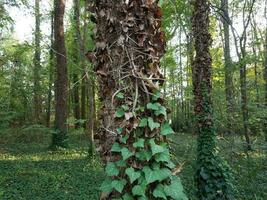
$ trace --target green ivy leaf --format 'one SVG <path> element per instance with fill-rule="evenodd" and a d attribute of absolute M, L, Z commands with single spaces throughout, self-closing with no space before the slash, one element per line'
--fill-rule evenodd
<path fill-rule="evenodd" d="M 125 144 L 126 144 L 129 137 L 129 135 L 127 135 L 121 138 L 120 139 L 121 142 Z"/>
<path fill-rule="evenodd" d="M 110 193 L 111 193 L 113 188 L 112 187 L 111 185 L 112 181 L 111 179 L 106 179 L 102 184 L 100 187 L 101 191 L 109 194 Z"/>
<path fill-rule="evenodd" d="M 151 117 L 149 117 L 148 120 L 148 125 L 151 131 L 152 131 L 156 128 L 159 128 L 160 126 L 160 124 L 156 122 L 155 123 Z"/>
<path fill-rule="evenodd" d="M 131 167 L 129 168 L 127 168 L 125 172 L 128 176 L 130 180 L 131 184 L 141 176 L 141 173 L 137 171 L 136 173 L 135 170 Z"/>
<path fill-rule="evenodd" d="M 157 101 L 160 97 L 161 95 L 160 91 L 156 91 L 153 95 L 152 99 L 153 101 Z"/>
<path fill-rule="evenodd" d="M 115 115 L 115 117 L 120 118 L 124 116 L 125 112 L 123 108 L 121 107 L 117 109 Z"/>
<path fill-rule="evenodd" d="M 175 200 L 188 200 L 188 199 L 184 193 L 180 178 L 175 176 L 172 176 L 171 184 L 169 185 L 165 185 L 164 187 L 164 191 L 167 197 L 168 196 L 169 196 Z"/>
<path fill-rule="evenodd" d="M 154 112 L 156 116 L 158 116 L 162 114 L 162 116 L 163 114 L 166 120 L 167 115 L 167 111 L 165 107 L 164 106 L 160 106 L 159 109 Z"/>
<path fill-rule="evenodd" d="M 113 180 L 111 184 L 112 188 L 114 188 L 116 190 L 120 193 L 123 191 L 125 184 L 126 186 L 127 181 L 124 179 L 120 180 Z"/>
<path fill-rule="evenodd" d="M 170 160 L 170 154 L 168 149 L 167 148 L 164 152 L 156 154 L 155 156 L 155 160 L 158 162 L 169 162 Z"/>
<path fill-rule="evenodd" d="M 164 152 L 164 151 L 167 149 L 161 146 L 156 144 L 154 140 L 155 139 L 150 139 L 149 143 L 151 148 L 152 154 L 152 155 L 156 155 L 155 154 Z"/>
<path fill-rule="evenodd" d="M 105 170 L 108 176 L 118 176 L 119 175 L 119 171 L 116 166 L 115 163 L 111 162 L 108 162 L 106 166 Z"/>
<path fill-rule="evenodd" d="M 146 127 L 148 123 L 148 119 L 146 118 L 142 118 L 140 122 L 139 127 Z"/>
<path fill-rule="evenodd" d="M 130 153 L 129 149 L 128 149 L 125 147 L 121 149 L 121 153 L 123 158 L 123 160 L 126 160 L 135 154 L 131 152 Z"/>
<path fill-rule="evenodd" d="M 133 195 L 136 196 L 145 196 L 146 185 L 144 184 L 140 184 L 142 185 L 137 185 L 133 187 L 132 192 Z"/>
<path fill-rule="evenodd" d="M 158 184 L 156 188 L 155 188 L 153 192 L 153 196 L 157 198 L 162 198 L 166 200 L 167 200 L 167 198 L 164 191 L 164 186 L 162 184 Z"/>
<path fill-rule="evenodd" d="M 146 150 L 139 152 L 138 151 L 135 155 L 136 157 L 141 160 L 144 161 L 144 160 L 149 161 L 151 159 L 152 155 L 153 154 L 149 151 L 144 151 Z"/>
<path fill-rule="evenodd" d="M 129 194 L 127 193 L 123 195 L 123 200 L 134 200 L 134 198 Z"/>
<path fill-rule="evenodd" d="M 144 148 L 144 144 L 145 140 L 141 138 L 140 138 L 136 141 L 138 142 L 133 143 L 133 147 L 138 148 Z"/>
<path fill-rule="evenodd" d="M 167 178 L 171 175 L 171 171 L 170 170 L 166 168 L 162 168 L 154 170 L 153 170 L 147 166 L 143 168 L 143 172 L 144 172 L 146 180 L 148 184 L 156 181 L 161 181 Z"/>
<path fill-rule="evenodd" d="M 113 152 L 121 152 L 121 148 L 122 149 L 119 143 L 117 142 L 115 142 L 112 147 L 111 150 Z"/>
<path fill-rule="evenodd" d="M 124 94 L 120 92 L 117 94 L 116 93 L 116 97 L 120 99 L 124 99 Z"/>
<path fill-rule="evenodd" d="M 170 123 L 164 123 L 161 127 L 160 133 L 162 133 L 160 134 L 166 136 L 167 135 L 175 133 L 174 132 L 169 124 Z"/>
<path fill-rule="evenodd" d="M 117 128 L 117 133 L 120 134 L 123 132 L 123 128 Z"/>
<path fill-rule="evenodd" d="M 148 103 L 147 105 L 147 109 L 154 110 L 155 111 L 159 110 L 159 107 L 162 106 L 158 103 Z"/>
<path fill-rule="evenodd" d="M 121 106 L 124 111 L 128 111 L 129 110 L 129 106 L 127 105 L 123 105 Z"/>
<path fill-rule="evenodd" d="M 126 167 L 126 162 L 122 160 L 120 160 L 116 162 L 116 165 L 119 167 Z"/>

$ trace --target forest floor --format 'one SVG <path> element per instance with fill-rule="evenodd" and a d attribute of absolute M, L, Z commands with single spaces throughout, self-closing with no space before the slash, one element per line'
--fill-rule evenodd
<path fill-rule="evenodd" d="M 47 150 L 50 143 L 50 136 L 42 133 L 26 133 L 15 129 L 0 133 L 1 138 L 0 143 L 0 200 L 98 200 L 100 192 L 98 188 L 104 178 L 103 168 L 97 158 L 93 160 L 87 157 L 87 151 L 88 145 L 86 137 L 78 131 L 71 132 L 69 142 L 70 146 L 68 150 L 64 150 L 53 152 Z M 258 138 L 254 143 L 254 151 L 248 154 L 244 153 L 240 137 L 227 137 L 218 139 L 219 150 L 230 165 L 232 167 L 236 183 L 235 184 L 239 192 L 238 197 L 239 200 L 267 200 L 267 143 Z M 186 191 L 190 200 L 194 200 L 195 187 L 193 183 L 194 172 L 196 137 L 188 134 L 179 134 L 173 138 L 173 145 L 172 149 L 174 161 L 179 164 L 183 164 L 183 168 L 180 174 Z"/>

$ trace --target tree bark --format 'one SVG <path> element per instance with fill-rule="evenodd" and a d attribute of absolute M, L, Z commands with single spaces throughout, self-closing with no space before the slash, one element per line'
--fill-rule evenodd
<path fill-rule="evenodd" d="M 41 18 L 40 11 L 40 0 L 35 0 L 35 44 L 34 63 L 34 120 L 36 123 L 40 123 L 41 121 L 41 117 L 42 107 L 40 79 L 41 61 L 41 53 L 40 42 L 41 38 L 40 21 L 40 16 Z"/>
<path fill-rule="evenodd" d="M 208 0 L 194 0 L 193 27 L 193 34 L 195 41 L 195 49 L 196 53 L 193 65 L 193 88 L 195 105 L 194 109 L 196 117 L 196 128 L 198 135 L 197 160 L 197 164 L 196 179 L 198 191 L 197 192 L 199 199 L 229 199 L 227 200 L 234 199 L 233 194 L 233 190 L 228 180 L 229 176 L 229 171 L 216 153 L 216 143 L 215 145 L 216 135 L 213 117 L 213 108 L 211 96 L 212 85 L 211 84 L 211 68 L 212 60 L 209 49 L 211 44 L 211 37 L 209 31 L 209 15 L 210 9 Z"/>
<path fill-rule="evenodd" d="M 76 64 L 80 64 L 82 63 L 81 60 L 83 58 L 82 53 L 81 41 L 80 20 L 80 0 L 74 0 L 74 27 L 75 25 L 74 44 L 75 48 L 74 61 Z M 79 81 L 79 74 L 77 69 L 74 69 L 73 76 L 73 93 L 74 113 L 74 117 L 76 121 L 75 126 L 76 129 L 80 127 L 80 123 L 76 120 L 80 120 L 81 116 L 80 111 L 80 103 L 79 90 L 80 86 Z"/>
<path fill-rule="evenodd" d="M 54 51 L 54 11 L 52 11 L 51 14 L 51 34 L 50 36 L 51 38 L 49 54 L 49 80 L 47 102 L 47 108 L 46 119 L 46 123 L 47 127 L 50 127 L 51 110 L 52 94 L 53 81 L 54 71 Z"/>
<path fill-rule="evenodd" d="M 228 0 L 221 0 L 221 7 L 223 12 L 223 16 L 222 20 L 223 24 L 224 42 L 224 55 L 225 75 L 225 90 L 226 100 L 227 106 L 226 106 L 228 118 L 227 121 L 227 127 L 229 132 L 232 132 L 233 124 L 232 125 L 233 119 L 234 119 L 232 115 L 234 111 L 234 99 L 233 72 L 233 65 L 230 52 L 230 28 L 229 30 L 230 24 L 229 26 L 230 21 L 228 7 Z"/>
<path fill-rule="evenodd" d="M 64 20 L 65 4 L 65 0 L 54 0 L 54 18 L 55 40 L 56 62 L 56 70 L 55 93 L 55 99 L 56 103 L 55 108 L 55 133 L 53 136 L 53 146 L 66 147 L 67 125 L 67 112 L 68 106 L 67 108 L 68 96 L 68 83 L 67 62 L 65 45 L 64 30 Z"/>

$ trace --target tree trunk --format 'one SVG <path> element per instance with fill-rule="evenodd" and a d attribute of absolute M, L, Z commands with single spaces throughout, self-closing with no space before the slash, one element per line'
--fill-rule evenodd
<path fill-rule="evenodd" d="M 55 40 L 56 62 L 56 70 L 55 93 L 55 99 L 56 103 L 55 108 L 55 133 L 53 136 L 52 146 L 66 147 L 67 125 L 67 112 L 68 106 L 67 108 L 68 94 L 68 83 L 67 62 L 65 45 L 64 30 L 64 20 L 65 4 L 65 0 L 54 0 L 54 18 Z"/>
<path fill-rule="evenodd" d="M 195 41 L 195 45 L 196 55 L 193 64 L 193 88 L 195 105 L 194 109 L 197 121 L 196 124 L 196 128 L 198 135 L 197 160 L 197 164 L 196 179 L 198 191 L 197 192 L 198 198 L 203 200 L 210 199 L 225 199 L 230 200 L 234 199 L 233 190 L 229 181 L 229 170 L 222 160 L 216 153 L 216 143 L 215 145 L 216 136 L 213 118 L 213 107 L 211 97 L 211 92 L 212 88 L 211 81 L 211 67 L 212 59 L 209 50 L 211 42 L 211 37 L 209 33 L 209 4 L 208 0 L 194 0 L 193 27 L 193 33 Z"/>
<path fill-rule="evenodd" d="M 83 53 L 81 45 L 81 41 L 80 20 L 80 0 L 74 0 L 74 25 L 75 29 L 74 40 L 75 51 L 76 53 L 74 55 L 74 63 L 79 64 L 83 63 L 81 61 L 81 60 L 83 57 Z M 79 121 L 78 123 L 77 120 L 80 120 L 81 116 L 80 111 L 80 106 L 79 87 L 80 89 L 79 78 L 78 69 L 74 69 L 73 76 L 73 93 L 74 113 L 74 117 L 76 121 L 75 123 L 75 127 L 76 129 L 80 127 Z"/>
<path fill-rule="evenodd" d="M 40 41 L 41 37 L 40 24 L 40 16 L 41 18 L 40 11 L 40 0 L 35 0 L 35 45 L 34 64 L 34 120 L 36 123 L 40 123 L 41 121 L 42 104 L 41 99 L 40 77 L 41 63 L 41 54 Z"/>
<path fill-rule="evenodd" d="M 266 112 L 267 112 L 267 0 L 265 3 L 265 18 L 266 22 L 265 26 L 266 25 L 265 29 L 266 29 L 265 35 L 264 52 L 264 73 L 265 89 L 265 99 L 264 104 Z M 266 116 L 264 118 L 264 124 L 263 122 L 264 127 L 265 137 L 265 141 L 267 141 L 267 113 Z"/>
<path fill-rule="evenodd" d="M 95 66 L 95 70 L 99 78 L 99 96 L 102 103 L 102 107 L 100 113 L 100 127 L 98 132 L 101 144 L 98 148 L 101 152 L 102 158 L 108 163 L 106 168 L 107 178 L 100 189 L 104 192 L 101 199 L 139 199 L 143 197 L 145 199 L 158 199 L 161 197 L 164 199 L 186 199 L 183 191 L 177 188 L 179 196 L 175 196 L 174 192 L 162 191 L 161 196 L 153 192 L 155 188 L 162 189 L 165 187 L 176 187 L 176 184 L 181 184 L 179 179 L 172 175 L 171 170 L 173 166 L 168 165 L 170 156 L 165 135 L 173 133 L 165 118 L 167 114 L 166 109 L 163 105 L 164 101 L 159 91 L 164 82 L 163 76 L 160 71 L 160 59 L 163 55 L 165 51 L 165 39 L 164 35 L 161 31 L 161 19 L 162 13 L 156 2 L 159 1 L 142 1 L 136 0 L 130 1 L 114 1 L 98 0 L 92 10 L 96 12 L 96 49 L 94 53 L 90 52 L 87 54 L 88 58 L 94 60 Z M 165 155 L 164 161 L 156 158 L 156 155 L 161 153 Z M 164 176 L 159 177 L 155 176 L 164 170 Z M 149 174 L 151 171 L 156 175 L 152 178 Z M 131 175 L 136 174 L 133 181 Z M 111 166 L 114 170 L 109 170 Z M 121 187 L 117 187 L 118 183 Z"/>
<path fill-rule="evenodd" d="M 53 13 L 55 12 L 51 12 L 51 33 L 50 38 L 51 36 L 51 41 L 49 53 L 49 81 L 47 101 L 47 108 L 46 119 L 46 123 L 47 127 L 50 127 L 51 110 L 52 92 L 53 81 L 54 71 L 54 15 Z"/>
<path fill-rule="evenodd" d="M 234 119 L 232 115 L 234 111 L 234 99 L 233 72 L 233 65 L 230 52 L 230 34 L 229 25 L 230 21 L 228 9 L 228 0 L 221 0 L 221 7 L 223 11 L 223 17 L 222 22 L 223 22 L 224 42 L 224 55 L 225 75 L 225 91 L 227 107 L 227 114 L 228 116 L 227 123 L 228 132 L 232 133 L 233 125 L 233 119 Z"/>

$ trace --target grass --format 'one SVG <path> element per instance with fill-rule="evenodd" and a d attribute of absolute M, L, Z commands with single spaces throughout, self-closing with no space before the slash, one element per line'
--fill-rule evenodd
<path fill-rule="evenodd" d="M 79 132 L 72 132 L 70 136 L 70 149 L 53 152 L 46 150 L 50 143 L 50 136 L 43 133 L 25 133 L 18 130 L 13 130 L 10 134 L 0 133 L 0 200 L 57 200 L 98 200 L 100 195 L 99 186 L 104 178 L 104 174 L 100 162 L 96 159 L 88 159 L 87 152 L 88 143 L 86 138 Z M 220 154 L 228 161 L 233 170 L 236 182 L 235 184 L 239 192 L 238 195 L 239 200 L 267 200 L 267 159 L 266 155 L 267 149 L 267 144 L 258 139 L 254 145 L 254 151 L 247 154 L 243 151 L 241 139 L 237 138 L 222 138 L 218 140 Z M 183 168 L 180 174 L 187 194 L 190 200 L 196 199 L 194 196 L 195 191 L 194 182 L 194 169 L 195 157 L 196 137 L 188 134 L 178 134 L 173 139 L 174 143 L 172 147 L 173 159 L 178 165 L 184 163 Z"/>

